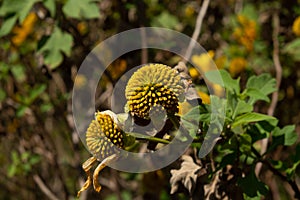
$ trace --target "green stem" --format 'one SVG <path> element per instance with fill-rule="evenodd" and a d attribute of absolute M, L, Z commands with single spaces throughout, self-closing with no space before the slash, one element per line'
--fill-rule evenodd
<path fill-rule="evenodd" d="M 169 144 L 170 142 L 171 141 L 159 138 L 153 136 L 149 136 L 134 132 L 127 132 L 127 134 L 132 136 L 135 137 L 136 140 L 142 140 L 154 142 L 165 144 Z"/>
<path fill-rule="evenodd" d="M 170 141 L 163 139 L 151 136 L 150 137 L 144 138 L 135 138 L 138 140 L 145 140 L 149 141 L 154 142 L 165 144 L 170 144 Z"/>

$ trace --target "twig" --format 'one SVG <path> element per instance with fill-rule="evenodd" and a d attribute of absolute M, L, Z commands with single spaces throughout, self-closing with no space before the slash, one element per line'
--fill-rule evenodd
<path fill-rule="evenodd" d="M 284 181 L 286 181 L 292 188 L 295 193 L 294 196 L 297 200 L 298 199 L 300 198 L 300 192 L 296 182 L 288 179 L 288 178 L 275 169 L 270 163 L 265 160 L 262 160 L 262 163 L 266 165 L 270 171 L 271 171 L 280 178 Z"/>
<path fill-rule="evenodd" d="M 54 200 L 59 200 L 59 198 L 55 196 L 45 184 L 40 177 L 40 176 L 35 174 L 34 176 L 33 174 L 33 178 L 35 182 L 39 187 L 41 190 L 49 199 Z"/>
<path fill-rule="evenodd" d="M 136 140 L 143 140 L 153 142 L 165 144 L 170 144 L 170 141 L 160 138 L 151 136 L 146 136 L 148 137 L 137 137 Z"/>
<path fill-rule="evenodd" d="M 146 35 L 145 29 L 142 26 L 142 29 L 140 29 L 142 46 L 143 47 L 141 51 L 141 64 L 146 64 L 148 61 L 148 50 L 149 49 L 145 48 L 147 44 Z"/>
<path fill-rule="evenodd" d="M 282 76 L 282 69 L 281 64 L 279 58 L 279 44 L 278 37 L 280 25 L 280 20 L 278 14 L 278 12 L 275 12 L 272 19 L 273 23 L 273 33 L 272 37 L 273 43 L 273 60 L 275 68 L 276 74 L 276 80 L 277 84 L 276 85 L 277 91 L 276 91 L 272 94 L 272 98 L 270 107 L 268 109 L 268 115 L 273 116 L 278 100 L 278 92 L 280 87 Z M 268 143 L 268 138 L 264 138 L 261 142 L 261 150 L 260 152 L 262 156 L 265 152 L 266 152 Z M 258 178 L 262 165 L 261 163 L 258 163 L 255 170 L 257 176 Z"/>
<path fill-rule="evenodd" d="M 300 191 L 296 182 L 296 181 L 291 180 L 289 179 L 279 171 L 275 168 L 272 165 L 268 160 L 264 159 L 256 149 L 252 146 L 251 149 L 252 151 L 259 160 L 259 162 L 267 166 L 270 171 L 275 175 L 277 176 L 282 180 L 288 183 L 291 187 L 295 193 L 294 196 L 295 198 L 300 199 Z"/>
<path fill-rule="evenodd" d="M 190 58 L 192 51 L 194 48 L 197 40 L 199 36 L 203 20 L 207 10 L 210 0 L 204 0 L 201 7 L 200 12 L 199 12 L 197 17 L 195 29 L 193 33 L 192 38 L 190 42 L 184 57 L 186 59 L 182 62 L 186 63 L 189 58 Z"/>

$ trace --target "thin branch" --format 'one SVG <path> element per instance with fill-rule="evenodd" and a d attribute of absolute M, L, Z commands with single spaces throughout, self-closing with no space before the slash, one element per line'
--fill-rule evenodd
<path fill-rule="evenodd" d="M 147 44 L 146 35 L 145 29 L 143 29 L 143 26 L 141 30 L 140 29 L 141 35 L 142 45 L 144 48 L 142 48 L 141 53 L 141 64 L 146 64 L 148 61 L 148 49 L 144 47 L 146 47 Z"/>
<path fill-rule="evenodd" d="M 272 19 L 273 23 L 273 33 L 272 37 L 273 43 L 273 60 L 275 68 L 276 73 L 277 91 L 275 91 L 272 95 L 272 99 L 270 107 L 268 109 L 268 115 L 273 116 L 278 100 L 278 94 L 281 82 L 282 76 L 282 68 L 279 57 L 279 43 L 278 39 L 280 24 L 280 20 L 278 14 L 278 12 L 275 12 Z M 261 142 L 261 150 L 260 152 L 262 156 L 265 152 L 266 152 L 268 143 L 268 138 L 264 138 Z M 261 163 L 258 163 L 255 170 L 257 176 L 259 175 L 262 165 Z"/>
<path fill-rule="evenodd" d="M 166 144 L 170 144 L 170 141 L 156 137 L 150 136 L 146 136 L 148 137 L 140 137 L 142 138 L 137 137 L 136 140 L 142 140 L 154 142 L 159 143 Z"/>
<path fill-rule="evenodd" d="M 300 198 L 300 191 L 296 182 L 292 180 L 290 180 L 285 176 L 282 174 L 276 169 L 268 162 L 266 160 L 262 160 L 262 163 L 266 165 L 270 171 L 271 171 L 280 178 L 284 181 L 286 181 L 292 188 L 295 193 L 294 196 L 297 200 L 298 199 Z"/>
<path fill-rule="evenodd" d="M 201 7 L 200 12 L 199 12 L 197 17 L 195 29 L 193 33 L 192 38 L 190 42 L 184 57 L 186 60 L 183 61 L 185 64 L 190 57 L 193 49 L 194 49 L 195 45 L 200 33 L 203 20 L 207 10 L 210 0 L 204 0 Z"/>
<path fill-rule="evenodd" d="M 55 195 L 45 184 L 40 177 L 40 176 L 35 174 L 34 176 L 33 174 L 33 178 L 36 184 L 38 185 L 41 190 L 49 199 L 54 200 L 59 200 L 59 198 L 55 196 Z"/>
<path fill-rule="evenodd" d="M 300 191 L 296 182 L 292 180 L 289 179 L 279 171 L 275 168 L 272 165 L 268 160 L 264 159 L 256 149 L 252 146 L 251 149 L 252 151 L 259 160 L 259 162 L 267 166 L 267 167 L 273 174 L 277 176 L 282 180 L 288 183 L 291 187 L 295 193 L 294 196 L 296 199 L 300 199 Z"/>

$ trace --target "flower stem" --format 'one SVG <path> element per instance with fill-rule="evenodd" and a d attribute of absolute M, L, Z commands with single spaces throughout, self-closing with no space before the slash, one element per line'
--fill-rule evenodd
<path fill-rule="evenodd" d="M 171 141 L 159 138 L 153 136 L 149 136 L 142 134 L 134 132 L 128 132 L 126 133 L 136 138 L 136 140 L 143 140 L 155 142 L 165 144 L 169 144 L 170 142 Z"/>

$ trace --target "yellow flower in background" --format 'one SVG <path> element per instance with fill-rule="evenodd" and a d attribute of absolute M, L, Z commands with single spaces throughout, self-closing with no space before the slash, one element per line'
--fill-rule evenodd
<path fill-rule="evenodd" d="M 248 51 L 252 51 L 254 42 L 257 36 L 257 25 L 255 21 L 246 17 L 246 16 L 240 14 L 238 15 L 237 16 L 237 20 L 239 24 L 239 26 L 235 28 L 233 32 L 233 36 L 237 41 L 239 43 L 244 46 L 247 50 Z"/>
<path fill-rule="evenodd" d="M 203 103 L 205 104 L 209 104 L 210 102 L 210 96 L 207 94 L 201 91 L 198 91 L 198 94 L 202 100 Z"/>
<path fill-rule="evenodd" d="M 212 50 L 208 51 L 208 53 L 204 53 L 199 55 L 193 55 L 192 58 L 192 62 L 196 65 L 195 67 L 201 71 L 204 72 L 209 71 L 207 70 L 212 69 L 213 65 L 212 59 L 214 56 L 214 52 L 215 51 Z"/>
<path fill-rule="evenodd" d="M 189 112 L 193 107 L 189 102 L 185 101 L 183 102 L 179 102 L 179 104 L 178 109 L 179 109 L 178 113 L 179 115 L 183 115 Z"/>
<path fill-rule="evenodd" d="M 125 72 L 127 68 L 127 64 L 126 60 L 122 59 L 119 59 L 117 60 L 108 67 L 107 69 L 111 76 L 113 80 L 117 80 L 120 76 L 122 76 L 124 72 Z"/>
<path fill-rule="evenodd" d="M 246 18 L 247 17 L 241 14 L 238 14 L 237 17 L 238 22 L 242 25 L 244 26 L 247 25 L 248 21 L 248 19 Z"/>
<path fill-rule="evenodd" d="M 85 76 L 84 75 L 78 74 L 76 77 L 74 84 L 74 87 L 77 89 L 79 89 L 83 87 L 87 84 L 87 80 Z"/>
<path fill-rule="evenodd" d="M 223 55 L 215 59 L 215 63 L 218 69 L 223 69 L 225 65 L 227 59 L 226 56 Z"/>
<path fill-rule="evenodd" d="M 295 35 L 300 37 L 300 16 L 298 16 L 293 23 L 292 30 Z"/>
<path fill-rule="evenodd" d="M 189 71 L 189 73 L 192 79 L 195 79 L 199 77 L 200 75 L 200 74 L 197 69 L 193 68 L 190 68 Z"/>
<path fill-rule="evenodd" d="M 81 35 L 83 35 L 87 33 L 88 31 L 87 23 L 84 21 L 80 22 L 77 24 L 77 29 Z"/>
<path fill-rule="evenodd" d="M 25 41 L 27 37 L 33 30 L 34 25 L 37 20 L 38 19 L 36 14 L 34 12 L 30 12 L 25 19 L 21 25 L 22 26 L 15 26 L 12 31 L 12 32 L 14 35 L 12 38 L 12 42 L 15 46 L 19 46 Z"/>
<path fill-rule="evenodd" d="M 218 84 L 212 84 L 213 91 L 213 95 L 220 96 L 218 97 L 224 96 L 225 89 L 220 85 Z"/>
<path fill-rule="evenodd" d="M 229 71 L 232 77 L 235 77 L 243 71 L 244 71 L 247 65 L 247 61 L 244 58 L 240 57 L 235 57 L 237 58 L 233 58 L 230 62 L 229 69 Z"/>
<path fill-rule="evenodd" d="M 186 17 L 192 17 L 195 13 L 195 8 L 191 5 L 189 5 L 185 7 L 184 12 Z"/>

